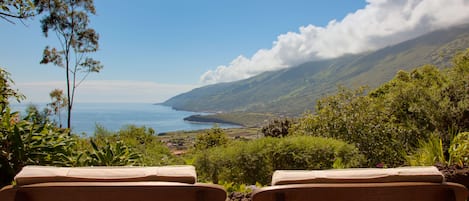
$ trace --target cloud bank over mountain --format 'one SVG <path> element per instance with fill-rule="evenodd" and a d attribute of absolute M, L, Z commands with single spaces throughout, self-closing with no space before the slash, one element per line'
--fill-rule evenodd
<path fill-rule="evenodd" d="M 294 66 L 309 61 L 337 57 L 347 54 L 354 54 L 374 50 L 405 41 L 435 30 L 469 22 L 469 0 L 367 0 L 367 5 L 363 8 L 349 14 L 341 20 L 331 20 L 326 27 L 321 27 L 310 25 L 300 27 L 298 32 L 289 32 L 278 36 L 271 49 L 261 49 L 249 58 L 241 55 L 236 58 L 228 65 L 222 65 L 206 72 L 200 77 L 200 81 L 205 84 L 234 81 L 248 78 L 266 71 L 277 70 Z"/>

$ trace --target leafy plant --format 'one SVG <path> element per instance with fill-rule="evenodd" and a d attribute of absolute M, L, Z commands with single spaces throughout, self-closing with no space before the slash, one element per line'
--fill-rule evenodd
<path fill-rule="evenodd" d="M 432 135 L 428 140 L 421 140 L 419 144 L 420 144 L 419 147 L 415 153 L 409 156 L 407 156 L 407 160 L 410 165 L 415 166 L 432 166 L 436 164 L 440 164 L 444 165 L 448 164 L 449 159 L 446 159 L 444 153 L 442 140 L 437 136 L 436 135 Z"/>
<path fill-rule="evenodd" d="M 389 118 L 381 102 L 376 102 L 373 98 L 366 96 L 366 88 L 361 88 L 354 90 L 350 90 L 342 87 L 337 94 L 323 98 L 317 104 L 316 114 L 306 114 L 293 125 L 291 131 L 295 135 L 307 135 L 331 138 L 343 140 L 354 145 L 359 149 L 361 153 L 367 157 L 367 162 L 369 166 L 375 166 L 376 164 L 385 163 L 396 165 L 402 164 L 404 158 L 397 153 L 401 153 L 404 148 L 409 147 L 408 143 L 402 143 L 396 140 L 397 136 L 405 134 L 406 130 L 399 129 L 389 123 Z"/>
<path fill-rule="evenodd" d="M 130 125 L 126 126 L 115 132 L 110 131 L 99 125 L 96 125 L 95 134 L 91 139 L 97 146 L 104 147 L 108 144 L 116 145 L 119 141 L 134 153 L 139 155 L 140 159 L 139 163 L 146 165 L 161 165 L 180 164 L 184 164 L 184 161 L 180 158 L 172 155 L 169 149 L 162 143 L 160 141 L 152 128 L 146 128 L 145 126 L 137 127 L 139 126 Z M 91 151 L 93 148 L 88 140 L 81 143 L 81 149 Z"/>
<path fill-rule="evenodd" d="M 13 81 L 9 77 L 7 72 L 0 68 L 0 88 L 2 92 L 0 99 L 0 185 L 7 185 L 21 169 L 24 165 L 41 165 L 70 166 L 75 164 L 75 137 L 68 135 L 68 130 L 57 128 L 54 124 L 50 122 L 46 115 L 40 114 L 35 107 L 30 107 L 27 115 L 22 120 L 19 112 L 12 112 L 9 103 L 9 99 L 13 98 L 19 101 L 24 97 L 18 91 L 11 89 L 10 85 Z"/>
<path fill-rule="evenodd" d="M 453 163 L 457 164 L 461 166 L 469 166 L 469 132 L 462 132 L 455 136 L 451 143 L 450 150 L 449 148 L 449 153 L 453 162 Z"/>
<path fill-rule="evenodd" d="M 194 144 L 196 150 L 203 150 L 214 147 L 224 145 L 228 143 L 228 139 L 227 136 L 223 130 L 217 126 L 214 126 L 214 127 L 210 129 L 204 133 L 197 135 L 195 142 L 195 146 Z"/>
<path fill-rule="evenodd" d="M 107 142 L 105 146 L 99 147 L 93 140 L 89 140 L 93 149 L 92 151 L 86 151 L 85 154 L 84 165 L 89 166 L 121 166 L 136 165 L 140 164 L 140 155 L 136 153 L 120 141 L 118 141 L 114 144 Z"/>
<path fill-rule="evenodd" d="M 19 119 L 19 113 L 15 112 L 11 114 L 8 108 L 2 115 L 0 130 L 1 130 L 0 139 L 1 158 L 0 161 L 2 172 L 9 175 L 2 176 L 2 183 L 13 178 L 13 177 L 24 165 L 42 165 L 65 166 L 71 166 L 75 164 L 75 141 L 74 137 L 69 135 L 66 129 L 58 129 L 54 124 L 47 122 L 43 124 L 39 124 L 33 121 L 27 119 L 35 119 L 30 116 L 36 113 L 32 113 L 23 119 Z"/>
<path fill-rule="evenodd" d="M 287 119 L 282 119 L 284 120 L 278 119 L 273 119 L 275 120 L 268 122 L 270 123 L 266 125 L 261 128 L 261 132 L 267 137 L 284 137 L 288 135 L 289 134 L 289 130 L 291 126 L 293 123 L 291 120 Z"/>
<path fill-rule="evenodd" d="M 279 169 L 327 169 L 332 168 L 336 160 L 340 160 L 344 167 L 355 167 L 359 166 L 364 162 L 363 157 L 353 145 L 349 145 L 342 141 L 317 137 L 305 136 L 293 136 L 295 137 L 273 138 L 269 137 L 248 141 L 235 141 L 225 146 L 220 146 L 201 151 L 196 154 L 194 164 L 197 169 L 199 177 L 203 180 L 217 183 L 220 181 L 228 181 L 233 182 L 237 185 L 242 184 L 254 184 L 258 182 L 264 185 L 269 183 L 274 170 Z"/>
<path fill-rule="evenodd" d="M 225 182 L 223 181 L 219 183 L 221 184 L 228 193 L 236 192 L 241 193 L 252 193 L 255 188 L 260 188 L 264 186 L 258 182 L 254 185 L 239 184 L 232 182 Z"/>
<path fill-rule="evenodd" d="M 392 167 L 402 165 L 405 161 L 405 153 L 417 153 L 420 147 L 436 147 L 437 142 L 427 142 L 431 135 L 436 135 L 441 141 L 440 153 L 447 157 L 453 136 L 453 132 L 448 132 L 448 127 L 455 131 L 469 131 L 469 69 L 469 49 L 455 56 L 453 66 L 444 70 L 439 70 L 436 66 L 424 65 L 409 72 L 400 71 L 396 74 L 395 78 L 375 89 L 360 88 L 353 90 L 340 87 L 338 93 L 323 98 L 318 101 L 315 114 L 305 114 L 297 123 L 293 125 L 291 131 L 295 134 L 329 137 L 343 140 L 354 145 L 367 157 L 368 165 L 372 167 L 378 164 Z M 442 161 L 442 157 L 438 156 L 435 160 Z M 432 159 L 425 163 L 431 163 Z"/>

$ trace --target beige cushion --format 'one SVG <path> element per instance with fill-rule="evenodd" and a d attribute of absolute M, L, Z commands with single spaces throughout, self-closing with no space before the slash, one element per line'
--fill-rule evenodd
<path fill-rule="evenodd" d="M 293 184 L 318 183 L 372 183 L 395 182 L 427 182 L 440 183 L 444 182 L 444 176 L 440 173 L 436 167 L 403 167 L 401 168 L 377 169 L 360 168 L 354 169 L 319 170 L 317 171 L 293 170 L 278 170 L 274 172 L 272 180 L 272 185 Z"/>
<path fill-rule="evenodd" d="M 151 167 L 60 167 L 38 166 L 25 166 L 15 177 L 16 185 L 25 185 L 38 183 L 55 182 L 91 182 L 95 181 L 102 182 L 122 182 L 145 181 L 155 181 L 178 182 L 192 184 L 196 182 L 196 174 L 194 166 L 173 166 Z"/>

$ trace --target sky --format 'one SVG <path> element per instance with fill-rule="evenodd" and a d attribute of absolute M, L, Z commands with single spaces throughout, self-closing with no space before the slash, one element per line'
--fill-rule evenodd
<path fill-rule="evenodd" d="M 135 102 L 158 103 L 179 94 L 204 85 L 245 79 L 263 72 L 287 68 L 309 61 L 338 57 L 345 54 L 352 54 L 375 50 L 410 39 L 434 30 L 469 22 L 469 0 L 279 0 L 228 0 L 224 1 L 208 0 L 167 0 L 115 1 L 95 0 L 97 15 L 91 17 L 91 26 L 100 34 L 99 51 L 90 55 L 104 64 L 103 70 L 98 74 L 93 74 L 77 89 L 76 102 Z M 50 65 L 39 65 L 45 46 L 57 46 L 58 42 L 54 34 L 46 39 L 40 30 L 39 17 L 14 24 L 0 20 L 0 66 L 12 74 L 16 86 L 27 98 L 26 102 L 40 103 L 49 102 L 49 92 L 56 88 L 65 89 L 65 74 L 64 69 Z"/>

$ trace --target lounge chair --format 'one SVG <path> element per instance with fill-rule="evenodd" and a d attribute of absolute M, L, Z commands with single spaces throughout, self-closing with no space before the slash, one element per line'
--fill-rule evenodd
<path fill-rule="evenodd" d="M 468 190 L 462 185 L 453 183 L 445 182 L 444 177 L 435 167 L 414 167 L 412 168 L 368 169 L 352 169 L 336 170 L 306 171 L 292 170 L 276 171 L 273 176 L 272 182 L 272 186 L 261 188 L 255 191 L 252 196 L 253 201 L 303 201 L 308 200 L 313 201 L 318 200 L 325 201 L 327 200 L 368 201 L 465 201 L 468 197 Z"/>
<path fill-rule="evenodd" d="M 226 197 L 226 193 L 222 187 L 212 184 L 208 184 L 196 183 L 196 174 L 194 166 L 137 167 L 96 167 L 72 168 L 33 166 L 26 166 L 16 175 L 15 180 L 16 184 L 4 187 L 0 191 L 0 201 L 110 201 L 143 201 L 150 200 L 154 201 L 158 200 L 165 201 L 225 201 Z"/>

